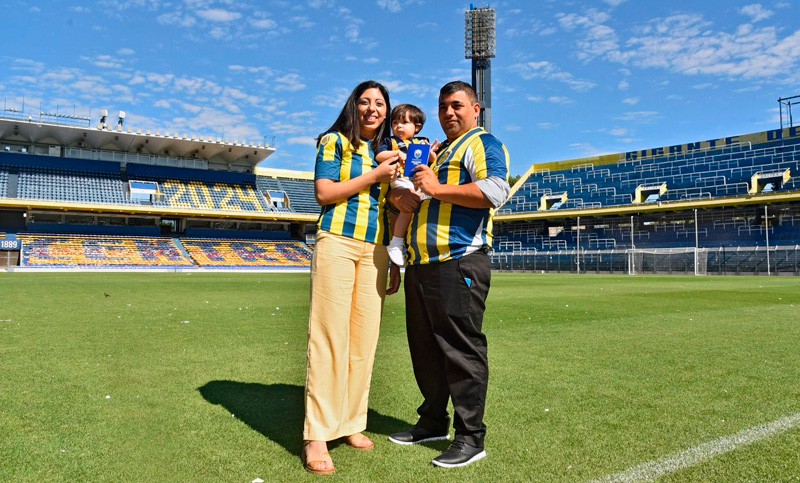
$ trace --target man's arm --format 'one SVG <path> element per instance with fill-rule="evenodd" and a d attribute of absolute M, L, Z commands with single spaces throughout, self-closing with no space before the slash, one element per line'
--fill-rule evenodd
<path fill-rule="evenodd" d="M 420 199 L 418 195 L 410 189 L 404 188 L 393 188 L 388 195 L 389 202 L 401 212 L 412 213 L 416 211 L 420 204 Z"/>
<path fill-rule="evenodd" d="M 413 179 L 416 187 L 424 193 L 438 200 L 470 208 L 493 208 L 494 204 L 486 196 L 477 184 L 474 182 L 461 185 L 441 184 L 429 166 L 420 165 L 415 168 L 415 173 Z"/>

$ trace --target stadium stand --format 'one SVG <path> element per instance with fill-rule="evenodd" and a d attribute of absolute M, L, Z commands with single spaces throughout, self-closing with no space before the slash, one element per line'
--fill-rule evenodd
<path fill-rule="evenodd" d="M 237 185 L 217 182 L 217 183 L 193 181 L 186 182 L 174 179 L 167 179 L 160 182 L 165 201 L 153 202 L 154 205 L 204 210 L 228 210 L 258 212 L 269 212 L 273 211 L 266 200 L 253 186 L 245 184 Z"/>
<path fill-rule="evenodd" d="M 118 175 L 97 172 L 93 173 L 73 170 L 56 170 L 52 168 L 28 168 L 19 168 L 19 175 L 17 197 L 24 199 L 52 200 L 91 203 L 106 203 L 123 204 L 128 203 L 125 193 L 124 184 Z"/>
<path fill-rule="evenodd" d="M 223 239 L 183 239 L 182 243 L 194 262 L 200 267 L 205 268 L 290 268 L 306 268 L 310 267 L 311 251 L 306 244 L 296 241 L 239 240 Z"/>
<path fill-rule="evenodd" d="M 257 268 L 293 269 L 310 267 L 311 251 L 304 243 L 290 240 L 213 239 L 154 237 L 76 235 L 52 234 L 18 234 L 21 244 L 22 266 L 36 268 L 89 268 L 93 269 L 120 268 L 186 269 L 203 268 L 251 269 Z"/>
<path fill-rule="evenodd" d="M 0 197 L 7 197 L 8 176 L 9 172 L 7 167 L 0 166 Z"/>
<path fill-rule="evenodd" d="M 191 268 L 194 264 L 182 252 L 174 239 L 163 237 L 139 237 L 42 234 L 19 234 L 18 238 L 22 243 L 21 266 L 44 268 L 90 268 L 94 269 L 113 268 Z"/>
<path fill-rule="evenodd" d="M 775 183 L 766 183 L 760 191 L 754 178 L 774 171 L 781 178 L 787 169 L 790 175 L 800 173 L 800 137 L 757 143 L 738 143 L 726 147 L 631 159 L 622 159 L 612 164 L 579 164 L 557 170 L 544 169 L 532 171 L 498 213 L 507 214 L 546 210 L 595 208 L 640 203 L 711 199 L 723 197 L 742 196 L 759 192 L 773 192 L 782 189 L 794 189 L 794 177 L 780 187 Z M 548 202 L 557 197 L 562 203 Z M 649 196 L 642 198 L 642 191 Z"/>
<path fill-rule="evenodd" d="M 313 181 L 309 180 L 304 180 L 283 178 L 283 179 L 265 176 L 258 176 L 257 181 L 259 189 L 263 192 L 273 191 L 286 193 L 289 200 L 288 210 L 299 213 L 319 214 L 320 208 L 314 196 L 314 188 Z"/>
<path fill-rule="evenodd" d="M 493 264 L 494 268 L 578 272 L 733 274 L 799 274 L 800 208 L 800 128 L 791 127 L 700 142 L 578 159 L 534 164 L 514 187 L 506 204 L 499 209 L 495 218 Z"/>
<path fill-rule="evenodd" d="M 14 198 L 89 203 L 118 204 L 141 204 L 198 210 L 240 211 L 262 213 L 298 213 L 319 214 L 319 208 L 313 194 L 313 181 L 307 180 L 269 178 L 252 174 L 144 165 L 129 163 L 123 168 L 120 163 L 104 161 L 98 162 L 62 158 L 57 162 L 45 156 L 13 153 L 0 155 L 0 196 Z M 154 182 L 160 187 L 160 195 L 143 201 L 132 199 L 127 179 Z M 290 202 L 282 207 L 273 207 L 265 195 L 268 190 L 284 191 Z M 9 188 L 9 177 L 15 180 L 13 194 Z"/>

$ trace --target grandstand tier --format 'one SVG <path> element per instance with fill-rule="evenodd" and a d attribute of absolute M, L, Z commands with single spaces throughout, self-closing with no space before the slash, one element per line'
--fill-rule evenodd
<path fill-rule="evenodd" d="M 18 238 L 21 242 L 21 266 L 44 268 L 193 268 L 193 262 L 182 252 L 175 239 L 159 237 L 114 237 L 104 236 L 19 234 Z"/>
<path fill-rule="evenodd" d="M 105 205 L 122 205 L 129 207 L 137 205 L 158 206 L 206 212 L 210 210 L 267 214 L 271 213 L 290 214 L 294 213 L 319 214 L 319 209 L 313 195 L 313 182 L 305 179 L 293 179 L 263 178 L 252 174 L 221 172 L 183 168 L 169 168 L 100 161 L 65 160 L 30 154 L 0 153 L 0 199 L 34 200 Z M 280 191 L 285 202 L 279 205 L 273 202 L 267 191 Z M 145 185 L 153 187 L 148 189 L 136 189 Z"/>
<path fill-rule="evenodd" d="M 280 268 L 306 268 L 310 267 L 311 249 L 303 243 L 296 241 L 235 240 L 223 239 L 183 239 L 182 243 L 192 259 L 198 266 L 206 268 L 240 268 L 257 267 Z"/>
<path fill-rule="evenodd" d="M 780 134 L 770 131 L 715 140 L 594 158 L 533 165 L 513 189 L 508 201 L 498 211 L 499 216 L 564 209 L 583 210 L 646 204 L 742 197 L 764 193 L 785 193 L 799 190 L 795 185 L 800 169 L 800 131 L 791 127 Z"/>
<path fill-rule="evenodd" d="M 21 245 L 21 266 L 32 268 L 65 269 L 118 269 L 122 268 L 171 269 L 216 268 L 245 269 L 261 268 L 288 269 L 306 268 L 310 266 L 311 250 L 303 243 L 298 241 L 203 239 L 194 238 L 184 239 L 164 237 L 148 237 L 48 234 L 18 234 L 17 238 Z"/>

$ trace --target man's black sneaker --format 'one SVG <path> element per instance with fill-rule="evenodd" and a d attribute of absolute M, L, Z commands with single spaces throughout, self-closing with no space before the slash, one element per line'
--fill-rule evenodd
<path fill-rule="evenodd" d="M 425 442 L 443 440 L 449 439 L 449 434 L 447 431 L 443 432 L 433 432 L 415 425 L 408 430 L 403 432 L 394 433 L 389 436 L 389 440 L 394 443 L 402 445 L 407 445 Z"/>
<path fill-rule="evenodd" d="M 448 448 L 448 449 L 439 456 L 432 460 L 432 463 L 437 466 L 448 468 L 462 467 L 485 457 L 487 452 L 482 448 L 475 448 L 461 441 L 454 441 Z"/>

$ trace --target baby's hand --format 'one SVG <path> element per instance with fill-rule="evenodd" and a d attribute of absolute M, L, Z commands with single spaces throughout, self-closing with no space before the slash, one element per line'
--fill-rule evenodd
<path fill-rule="evenodd" d="M 435 141 L 431 144 L 431 148 L 429 154 L 429 158 L 428 163 L 429 165 L 435 163 L 437 156 L 437 151 L 440 144 L 441 143 L 437 140 L 433 140 Z"/>

